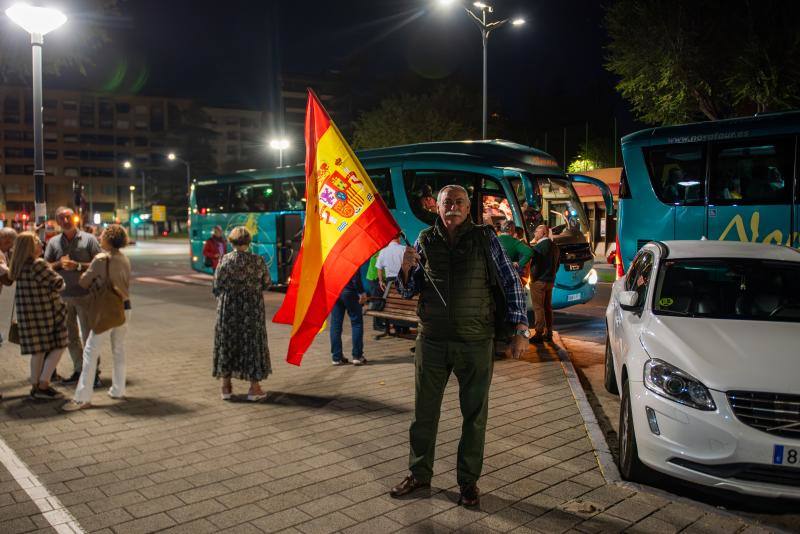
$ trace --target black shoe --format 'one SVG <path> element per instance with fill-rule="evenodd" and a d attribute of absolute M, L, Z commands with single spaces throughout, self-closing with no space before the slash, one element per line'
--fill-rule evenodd
<path fill-rule="evenodd" d="M 390 496 L 394 498 L 403 497 L 423 488 L 430 488 L 430 482 L 421 482 L 412 475 L 409 475 L 404 478 L 402 482 L 390 490 Z"/>
<path fill-rule="evenodd" d="M 77 384 L 81 374 L 78 370 L 78 372 L 73 372 L 73 374 L 68 377 L 62 377 L 60 383 L 65 385 L 72 384 Z"/>
<path fill-rule="evenodd" d="M 544 337 L 540 335 L 534 335 L 534 336 L 530 338 L 529 342 L 533 344 L 538 344 L 543 342 Z"/>
<path fill-rule="evenodd" d="M 478 505 L 480 501 L 480 492 L 476 484 L 465 484 L 460 487 L 460 495 L 459 504 L 460 504 L 466 507 L 474 507 Z"/>
<path fill-rule="evenodd" d="M 35 386 L 31 389 L 31 396 L 36 399 L 41 399 L 50 400 L 59 399 L 63 398 L 63 394 L 59 392 L 51 387 L 49 387 L 46 389 L 41 389 Z"/>

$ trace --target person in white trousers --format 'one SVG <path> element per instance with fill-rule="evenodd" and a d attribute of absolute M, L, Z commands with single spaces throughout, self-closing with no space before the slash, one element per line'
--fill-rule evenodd
<path fill-rule="evenodd" d="M 69 412 L 90 407 L 94 386 L 94 378 L 101 345 L 106 338 L 110 338 L 113 358 L 112 387 L 108 390 L 109 396 L 115 399 L 124 399 L 126 378 L 124 341 L 130 317 L 129 285 L 131 268 L 129 259 L 119 250 L 128 244 L 128 237 L 124 228 L 118 225 L 111 225 L 104 230 L 100 239 L 100 244 L 104 252 L 95 256 L 87 271 L 80 279 L 80 285 L 85 288 L 102 287 L 106 282 L 107 273 L 112 285 L 124 296 L 126 323 L 101 333 L 90 331 L 84 350 L 82 370 L 73 400 L 64 405 L 63 410 Z"/>

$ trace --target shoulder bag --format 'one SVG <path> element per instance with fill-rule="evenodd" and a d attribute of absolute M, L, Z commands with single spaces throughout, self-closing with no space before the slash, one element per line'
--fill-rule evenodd
<path fill-rule="evenodd" d="M 96 290 L 90 293 L 89 297 L 89 325 L 91 330 L 98 334 L 119 326 L 125 323 L 125 318 L 124 299 L 121 292 L 112 284 L 110 277 L 110 269 L 111 255 L 109 254 L 106 261 L 106 276 L 103 284 Z"/>
<path fill-rule="evenodd" d="M 11 316 L 9 330 L 7 340 L 11 343 L 19 345 L 20 344 L 19 329 L 18 323 L 15 316 L 15 298 L 12 302 Z"/>

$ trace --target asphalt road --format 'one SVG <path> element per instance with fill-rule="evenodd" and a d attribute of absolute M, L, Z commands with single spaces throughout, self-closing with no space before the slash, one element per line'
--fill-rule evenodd
<path fill-rule="evenodd" d="M 588 398 L 612 451 L 616 456 L 617 448 L 616 444 L 619 412 L 619 398 L 605 391 L 603 384 L 603 366 L 605 335 L 604 313 L 610 296 L 611 283 L 600 283 L 595 298 L 587 304 L 571 307 L 554 314 L 555 328 L 565 340 L 571 352 L 571 358 Z M 800 501 L 759 498 L 741 495 L 733 492 L 716 490 L 693 484 L 652 471 L 649 483 L 654 488 L 710 505 L 760 522 L 767 528 L 800 533 Z"/>

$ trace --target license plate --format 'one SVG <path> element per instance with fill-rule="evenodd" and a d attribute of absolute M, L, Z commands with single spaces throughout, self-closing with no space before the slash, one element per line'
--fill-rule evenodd
<path fill-rule="evenodd" d="M 773 462 L 774 465 L 781 465 L 789 467 L 795 467 L 800 468 L 800 448 L 796 448 L 779 445 L 774 445 Z"/>
<path fill-rule="evenodd" d="M 571 294 L 567 296 L 567 301 L 570 302 L 580 300 L 581 296 L 580 292 L 575 294 Z"/>
<path fill-rule="evenodd" d="M 576 271 L 580 270 L 581 266 L 580 264 L 567 264 L 567 270 L 570 271 Z"/>

